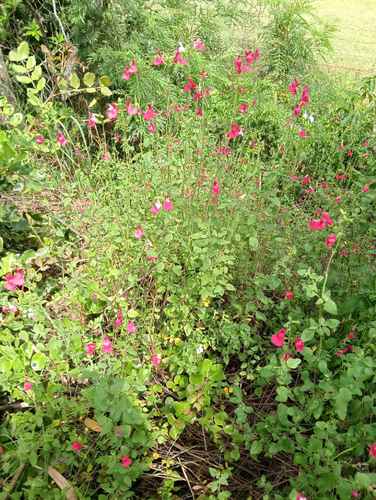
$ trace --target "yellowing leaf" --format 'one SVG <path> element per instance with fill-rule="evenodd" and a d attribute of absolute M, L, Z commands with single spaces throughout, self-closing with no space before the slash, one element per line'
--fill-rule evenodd
<path fill-rule="evenodd" d="M 95 432 L 100 433 L 102 430 L 101 426 L 94 420 L 90 418 L 86 418 L 84 422 L 86 427 L 91 430 Z"/>
<path fill-rule="evenodd" d="M 73 488 L 70 482 L 63 477 L 57 470 L 50 466 L 49 466 L 47 470 L 49 475 L 61 490 L 63 490 L 65 493 L 67 500 L 77 500 L 77 497 Z"/>
<path fill-rule="evenodd" d="M 92 87 L 94 85 L 95 79 L 95 74 L 89 72 L 84 74 L 83 80 L 84 84 L 88 87 Z"/>
<path fill-rule="evenodd" d="M 107 87 L 104 86 L 100 87 L 100 92 L 101 90 L 102 95 L 107 96 L 111 96 L 112 94 L 111 90 Z"/>
<path fill-rule="evenodd" d="M 79 89 L 80 85 L 80 80 L 76 73 L 73 73 L 70 78 L 69 82 L 72 88 L 77 89 Z"/>

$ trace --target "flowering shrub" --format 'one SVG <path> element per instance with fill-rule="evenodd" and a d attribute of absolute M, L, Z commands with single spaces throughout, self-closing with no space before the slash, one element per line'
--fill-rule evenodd
<path fill-rule="evenodd" d="M 27 101 L 21 118 L 8 111 L 0 133 L 0 146 L 5 153 L 1 172 L 2 194 L 17 193 L 26 201 L 29 187 L 15 188 L 25 174 L 56 197 L 47 200 L 48 211 L 33 207 L 38 224 L 29 222 L 34 244 L 19 246 L 12 227 L 1 251 L 1 292 L 0 389 L 4 413 L 0 438 L 1 481 L 5 492 L 16 498 L 60 497 L 60 489 L 83 498 L 289 498 L 293 499 L 371 498 L 375 491 L 374 340 L 376 331 L 375 230 L 375 132 L 361 93 L 342 90 L 342 97 L 321 96 L 319 82 L 297 74 L 290 82 L 270 80 L 264 73 L 263 51 L 255 47 L 221 56 L 200 31 L 184 41 L 157 47 L 153 54 L 129 53 L 122 68 L 116 68 L 118 85 L 80 69 L 59 81 L 54 98 L 45 91 L 48 77 L 23 43 L 9 55 L 15 75 L 23 75 Z M 147 90 L 153 81 L 159 81 L 150 94 Z"/>

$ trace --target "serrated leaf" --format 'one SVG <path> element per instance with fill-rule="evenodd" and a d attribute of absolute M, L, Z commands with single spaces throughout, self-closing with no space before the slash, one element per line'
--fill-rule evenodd
<path fill-rule="evenodd" d="M 288 368 L 292 369 L 296 369 L 301 363 L 301 359 L 297 358 L 289 358 L 286 363 Z"/>
<path fill-rule="evenodd" d="M 102 94 L 102 95 L 107 96 L 111 96 L 112 94 L 111 90 L 108 87 L 102 86 L 101 85 L 100 90 Z"/>
<path fill-rule="evenodd" d="M 31 71 L 35 66 L 36 65 L 36 61 L 35 56 L 29 56 L 26 62 L 26 66 L 27 70 Z"/>
<path fill-rule="evenodd" d="M 17 75 L 16 77 L 17 81 L 19 81 L 21 83 L 27 84 L 32 82 L 31 78 L 27 76 L 21 75 Z"/>
<path fill-rule="evenodd" d="M 337 306 L 334 301 L 330 298 L 327 298 L 324 304 L 324 310 L 330 314 L 335 315 L 337 315 Z"/>
<path fill-rule="evenodd" d="M 76 73 L 73 73 L 70 78 L 69 81 L 71 87 L 75 89 L 79 89 L 80 87 L 80 80 Z"/>
<path fill-rule="evenodd" d="M 352 397 L 352 393 L 348 388 L 344 387 L 342 387 L 339 391 L 335 399 L 335 409 L 339 418 L 343 421 L 346 417 L 348 404 L 351 401 Z"/>
<path fill-rule="evenodd" d="M 34 70 L 31 75 L 31 77 L 33 81 L 38 80 L 41 78 L 42 74 L 42 70 L 41 66 L 37 66 Z"/>
<path fill-rule="evenodd" d="M 92 87 L 94 85 L 96 77 L 94 73 L 88 72 L 89 73 L 85 73 L 83 79 L 84 84 L 88 87 Z"/>

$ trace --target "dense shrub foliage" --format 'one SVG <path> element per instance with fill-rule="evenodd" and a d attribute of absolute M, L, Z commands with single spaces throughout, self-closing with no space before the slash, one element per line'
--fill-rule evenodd
<path fill-rule="evenodd" d="M 7 54 L 8 69 L 20 99 L 16 105 L 0 100 L 0 245 L 1 307 L 0 372 L 1 419 L 0 446 L 2 498 L 113 498 L 284 499 L 373 498 L 376 492 L 375 367 L 376 303 L 375 256 L 376 171 L 375 96 L 371 78 L 346 88 L 299 63 L 292 78 L 272 67 L 273 44 L 244 48 L 227 47 L 215 27 L 225 26 L 219 3 L 169 2 L 127 2 L 103 2 L 103 11 L 93 10 L 93 2 L 66 2 L 58 13 L 78 52 L 54 39 L 47 48 L 23 41 Z M 85 16 L 97 18 L 92 37 Z M 75 54 L 67 66 L 66 54 Z"/>

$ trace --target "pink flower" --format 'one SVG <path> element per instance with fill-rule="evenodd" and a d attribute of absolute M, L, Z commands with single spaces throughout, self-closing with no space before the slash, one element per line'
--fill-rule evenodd
<path fill-rule="evenodd" d="M 102 160 L 107 161 L 111 159 L 111 157 L 108 151 L 105 151 L 102 156 Z"/>
<path fill-rule="evenodd" d="M 325 223 L 324 221 L 320 219 L 321 220 L 315 219 L 311 219 L 313 220 L 309 221 L 309 229 L 312 231 L 320 231 L 324 229 L 325 229 Z"/>
<path fill-rule="evenodd" d="M 163 203 L 163 209 L 164 211 L 169 212 L 173 210 L 173 202 L 168 198 L 166 198 Z"/>
<path fill-rule="evenodd" d="M 128 80 L 130 79 L 132 75 L 136 74 L 138 70 L 137 71 L 137 66 L 135 61 L 134 61 L 128 66 L 130 67 L 125 67 L 123 71 L 123 78 L 124 80 Z"/>
<path fill-rule="evenodd" d="M 299 81 L 295 79 L 289 84 L 288 89 L 291 95 L 296 95 L 299 84 Z"/>
<path fill-rule="evenodd" d="M 196 88 L 197 86 L 197 84 L 190 78 L 189 78 L 187 83 L 185 84 L 183 88 L 184 92 L 190 92 Z"/>
<path fill-rule="evenodd" d="M 347 153 L 347 156 L 351 158 L 352 156 L 353 158 L 353 150 L 350 149 Z"/>
<path fill-rule="evenodd" d="M 158 258 L 157 256 L 149 255 L 145 257 L 147 258 L 146 259 L 150 262 L 156 262 Z"/>
<path fill-rule="evenodd" d="M 27 392 L 31 390 L 32 390 L 33 384 L 31 382 L 25 381 L 23 385 L 24 390 Z"/>
<path fill-rule="evenodd" d="M 8 306 L 2 306 L 1 311 L 3 314 L 7 314 L 11 313 L 16 314 L 18 310 L 16 306 L 12 304 Z"/>
<path fill-rule="evenodd" d="M 277 347 L 282 347 L 284 343 L 286 334 L 287 333 L 286 329 L 282 328 L 276 334 L 272 335 L 271 340 L 272 344 L 276 346 Z"/>
<path fill-rule="evenodd" d="M 194 101 L 198 102 L 199 101 L 203 98 L 204 94 L 202 93 L 204 92 L 196 91 L 193 95 L 192 97 Z"/>
<path fill-rule="evenodd" d="M 308 86 L 304 86 L 301 98 L 301 105 L 304 105 L 309 103 L 310 101 L 309 88 Z"/>
<path fill-rule="evenodd" d="M 110 354 L 113 352 L 113 348 L 111 340 L 108 336 L 106 336 L 103 338 L 102 347 L 102 352 L 105 353 Z"/>
<path fill-rule="evenodd" d="M 249 107 L 250 106 L 246 103 L 241 103 L 239 106 L 239 112 L 242 113 L 246 113 L 248 111 Z"/>
<path fill-rule="evenodd" d="M 293 357 L 289 352 L 284 352 L 281 357 L 282 361 L 286 362 Z"/>
<path fill-rule="evenodd" d="M 121 464 L 123 468 L 129 468 L 133 461 L 132 460 L 128 455 L 125 455 L 121 457 Z"/>
<path fill-rule="evenodd" d="M 78 453 L 82 450 L 83 446 L 80 442 L 76 441 L 75 441 L 71 444 L 71 448 L 74 452 Z"/>
<path fill-rule="evenodd" d="M 138 226 L 135 231 L 134 234 L 135 238 L 139 240 L 140 239 L 144 236 L 144 232 L 142 228 L 139 226 Z"/>
<path fill-rule="evenodd" d="M 294 299 L 294 293 L 291 291 L 287 290 L 284 295 L 284 297 L 286 300 L 290 300 L 290 301 Z"/>
<path fill-rule="evenodd" d="M 220 186 L 218 180 L 215 178 L 213 182 L 212 189 L 212 194 L 215 196 L 219 196 L 220 192 Z"/>
<path fill-rule="evenodd" d="M 293 112 L 294 116 L 299 116 L 301 113 L 301 108 L 298 104 L 294 109 Z"/>
<path fill-rule="evenodd" d="M 151 133 L 155 133 L 156 131 L 156 127 L 155 123 L 150 123 L 147 128 L 147 130 Z"/>
<path fill-rule="evenodd" d="M 135 106 L 134 107 L 129 99 L 126 104 L 127 108 L 126 107 L 128 116 L 134 116 L 138 114 L 140 109 Z"/>
<path fill-rule="evenodd" d="M 176 50 L 175 55 L 173 61 L 174 64 L 185 65 L 189 64 L 188 63 L 188 62 L 182 55 L 182 50 L 180 47 Z"/>
<path fill-rule="evenodd" d="M 154 110 L 152 105 L 148 105 L 148 106 L 146 110 L 143 114 L 144 120 L 147 121 L 153 120 L 157 115 L 157 114 Z"/>
<path fill-rule="evenodd" d="M 243 133 L 243 131 L 240 126 L 236 123 L 232 123 L 231 126 L 230 130 L 227 134 L 228 139 L 230 140 L 234 139 L 240 135 L 244 134 Z"/>
<path fill-rule="evenodd" d="M 158 367 L 160 365 L 161 361 L 161 357 L 157 354 L 153 354 L 151 357 L 151 362 L 154 367 Z"/>
<path fill-rule="evenodd" d="M 246 61 L 250 64 L 253 64 L 255 61 L 255 54 L 251 51 L 247 51 L 246 49 L 245 54 Z"/>
<path fill-rule="evenodd" d="M 352 490 L 351 496 L 354 498 L 356 498 L 360 497 L 360 493 L 356 490 Z"/>
<path fill-rule="evenodd" d="M 298 492 L 296 496 L 296 500 L 307 500 L 307 497 L 302 493 Z"/>
<path fill-rule="evenodd" d="M 340 204 L 342 199 L 341 196 L 337 196 L 335 199 L 335 202 L 338 204 Z"/>
<path fill-rule="evenodd" d="M 43 144 L 45 141 L 45 137 L 42 135 L 37 135 L 35 138 L 36 143 L 39 144 Z"/>
<path fill-rule="evenodd" d="M 106 117 L 111 121 L 115 121 L 117 118 L 119 110 L 117 104 L 115 103 L 110 103 L 106 111 Z"/>
<path fill-rule="evenodd" d="M 305 345 L 303 340 L 299 337 L 298 336 L 295 340 L 295 348 L 297 352 L 303 352 L 304 348 Z"/>
<path fill-rule="evenodd" d="M 252 70 L 251 69 L 249 65 L 244 63 L 241 57 L 239 56 L 237 56 L 234 61 L 234 63 L 235 69 L 238 74 L 245 73 L 246 73 Z"/>
<path fill-rule="evenodd" d="M 195 112 L 196 116 L 201 117 L 203 116 L 203 109 L 199 107 L 197 108 L 196 108 Z"/>
<path fill-rule="evenodd" d="M 303 129 L 300 129 L 298 133 L 299 137 L 302 138 L 307 138 L 308 136 L 307 132 Z"/>
<path fill-rule="evenodd" d="M 150 210 L 153 215 L 157 215 L 160 211 L 162 207 L 161 203 L 158 200 L 151 208 Z"/>
<path fill-rule="evenodd" d="M 66 138 L 62 132 L 58 132 L 56 137 L 57 139 L 58 144 L 61 146 L 65 146 L 68 142 Z"/>
<path fill-rule="evenodd" d="M 321 219 L 325 224 L 325 226 L 331 226 L 333 225 L 333 221 L 329 214 L 329 213 L 324 211 L 323 213 L 322 211 Z"/>
<path fill-rule="evenodd" d="M 370 444 L 368 448 L 369 454 L 370 457 L 375 458 L 376 458 L 376 442 L 371 444 Z"/>
<path fill-rule="evenodd" d="M 13 274 L 6 274 L 4 278 L 5 278 L 5 281 L 4 288 L 9 291 L 13 291 L 24 286 L 25 280 L 25 271 L 21 269 L 17 269 Z"/>
<path fill-rule="evenodd" d="M 96 118 L 94 114 L 90 112 L 87 120 L 87 124 L 88 128 L 95 128 L 97 123 L 97 122 Z"/>
<path fill-rule="evenodd" d="M 117 312 L 117 314 L 116 318 L 114 322 L 114 328 L 117 329 L 121 327 L 123 323 L 123 313 L 121 308 L 119 308 Z"/>
<path fill-rule="evenodd" d="M 205 50 L 206 47 L 205 46 L 204 42 L 199 38 L 193 42 L 193 48 L 198 51 L 200 52 Z"/>
<path fill-rule="evenodd" d="M 364 185 L 362 189 L 362 192 L 366 193 L 369 192 L 369 185 Z"/>
<path fill-rule="evenodd" d="M 332 248 L 335 244 L 337 239 L 336 235 L 332 233 L 328 235 L 325 241 L 325 243 L 328 248 Z"/>
<path fill-rule="evenodd" d="M 165 64 L 165 60 L 162 54 L 158 54 L 154 57 L 153 64 L 155 66 L 160 66 Z"/>
<path fill-rule="evenodd" d="M 135 323 L 131 320 L 129 320 L 127 326 L 127 332 L 131 334 L 136 333 L 137 329 L 137 327 Z"/>
<path fill-rule="evenodd" d="M 94 355 L 96 348 L 96 344 L 94 343 L 88 343 L 87 345 L 86 343 L 85 350 L 87 355 Z"/>

